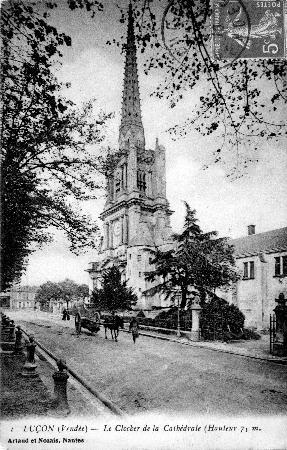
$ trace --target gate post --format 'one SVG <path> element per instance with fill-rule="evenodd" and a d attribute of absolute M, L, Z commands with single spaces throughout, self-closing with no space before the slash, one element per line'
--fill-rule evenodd
<path fill-rule="evenodd" d="M 200 303 L 200 299 L 198 295 L 196 295 L 193 299 L 191 308 L 192 312 L 192 321 L 191 336 L 191 340 L 195 341 L 199 341 L 200 339 L 200 317 L 201 309 L 202 309 L 199 303 Z"/>
<path fill-rule="evenodd" d="M 278 299 L 275 299 L 277 305 L 274 310 L 276 318 L 276 326 L 275 335 L 273 343 L 273 354 L 277 356 L 287 356 L 287 311 L 286 300 L 283 293 L 280 293 Z"/>

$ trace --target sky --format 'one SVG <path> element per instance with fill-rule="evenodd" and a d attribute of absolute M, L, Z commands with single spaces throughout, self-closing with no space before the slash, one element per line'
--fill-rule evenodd
<path fill-rule="evenodd" d="M 145 130 L 147 148 L 154 148 L 156 137 L 166 148 L 166 163 L 167 197 L 174 212 L 171 218 L 171 224 L 175 232 L 180 230 L 184 220 L 184 206 L 183 201 L 187 201 L 197 213 L 203 231 L 217 230 L 220 236 L 240 237 L 247 234 L 247 225 L 255 224 L 257 233 L 287 226 L 287 210 L 286 206 L 287 190 L 286 172 L 287 166 L 287 155 L 283 145 L 263 148 L 260 162 L 255 166 L 250 168 L 247 174 L 238 180 L 230 181 L 221 167 L 213 166 L 206 170 L 201 167 L 207 162 L 211 150 L 216 148 L 216 139 L 212 137 L 207 138 L 194 131 L 184 139 L 173 141 L 167 131 L 169 127 L 184 120 L 192 110 L 198 97 L 199 92 L 189 92 L 176 108 L 170 109 L 167 101 L 154 98 L 151 94 L 161 79 L 162 73 L 153 73 L 147 76 L 143 74 L 143 58 L 139 56 L 139 77 L 143 123 Z M 76 11 L 70 12 L 62 1 L 50 20 L 53 24 L 72 37 L 72 47 L 65 50 L 62 65 L 56 75 L 63 81 L 72 83 L 67 95 L 77 104 L 95 96 L 99 107 L 108 112 L 113 111 L 115 116 L 110 125 L 107 140 L 111 145 L 117 145 L 118 131 L 120 117 L 124 62 L 124 57 L 116 46 L 105 45 L 107 40 L 117 39 L 125 32 L 126 25 L 119 23 L 120 13 L 114 0 L 104 0 L 105 10 L 93 19 L 86 13 Z M 88 263 L 96 258 L 95 252 L 88 252 L 80 256 L 73 255 L 68 249 L 68 244 L 61 234 L 57 231 L 54 242 L 33 253 L 29 259 L 26 272 L 22 279 L 22 284 L 38 285 L 48 281 L 59 281 L 68 278 L 80 283 L 88 283 L 89 278 L 86 271 Z M 104 193 L 100 192 L 97 200 L 87 203 L 84 207 L 101 226 L 99 216 L 104 204 Z M 121 0 L 118 4 L 125 7 L 129 2 Z"/>

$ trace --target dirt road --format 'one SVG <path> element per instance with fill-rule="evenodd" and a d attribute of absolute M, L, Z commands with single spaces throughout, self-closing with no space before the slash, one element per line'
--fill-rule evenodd
<path fill-rule="evenodd" d="M 142 336 L 134 344 L 130 333 L 120 332 L 119 341 L 105 340 L 103 330 L 93 336 L 87 331 L 77 338 L 72 321 L 69 323 L 50 317 L 45 318 L 31 314 L 22 321 L 23 328 L 34 334 L 36 338 L 59 357 L 65 357 L 69 366 L 83 377 L 86 381 L 128 413 L 151 411 L 174 413 L 239 415 L 256 414 L 287 414 L 287 382 L 286 367 L 265 362 L 200 348 L 184 346 L 177 343 L 158 340 Z"/>

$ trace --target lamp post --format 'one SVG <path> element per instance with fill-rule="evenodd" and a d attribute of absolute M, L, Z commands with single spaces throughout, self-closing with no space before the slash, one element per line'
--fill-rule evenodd
<path fill-rule="evenodd" d="M 173 297 L 177 302 L 177 335 L 178 337 L 181 335 L 180 330 L 180 313 L 181 295 L 181 291 L 179 288 L 175 288 L 174 291 Z"/>
<path fill-rule="evenodd" d="M 178 294 L 177 298 L 178 302 L 177 318 L 177 335 L 179 338 L 180 334 L 180 311 L 179 304 L 180 306 L 179 301 L 180 297 Z"/>

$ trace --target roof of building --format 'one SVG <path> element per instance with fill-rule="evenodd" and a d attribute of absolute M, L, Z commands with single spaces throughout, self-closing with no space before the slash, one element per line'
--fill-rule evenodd
<path fill-rule="evenodd" d="M 242 257 L 247 256 L 256 255 L 260 253 L 274 253 L 287 250 L 287 227 L 269 231 L 261 233 L 250 235 L 236 239 L 229 240 L 229 243 L 235 247 L 235 253 L 237 257 Z"/>
<path fill-rule="evenodd" d="M 12 285 L 11 291 L 20 292 L 18 291 L 25 292 L 33 292 L 33 293 L 39 290 L 39 286 L 31 285 L 14 285 L 13 287 Z"/>

